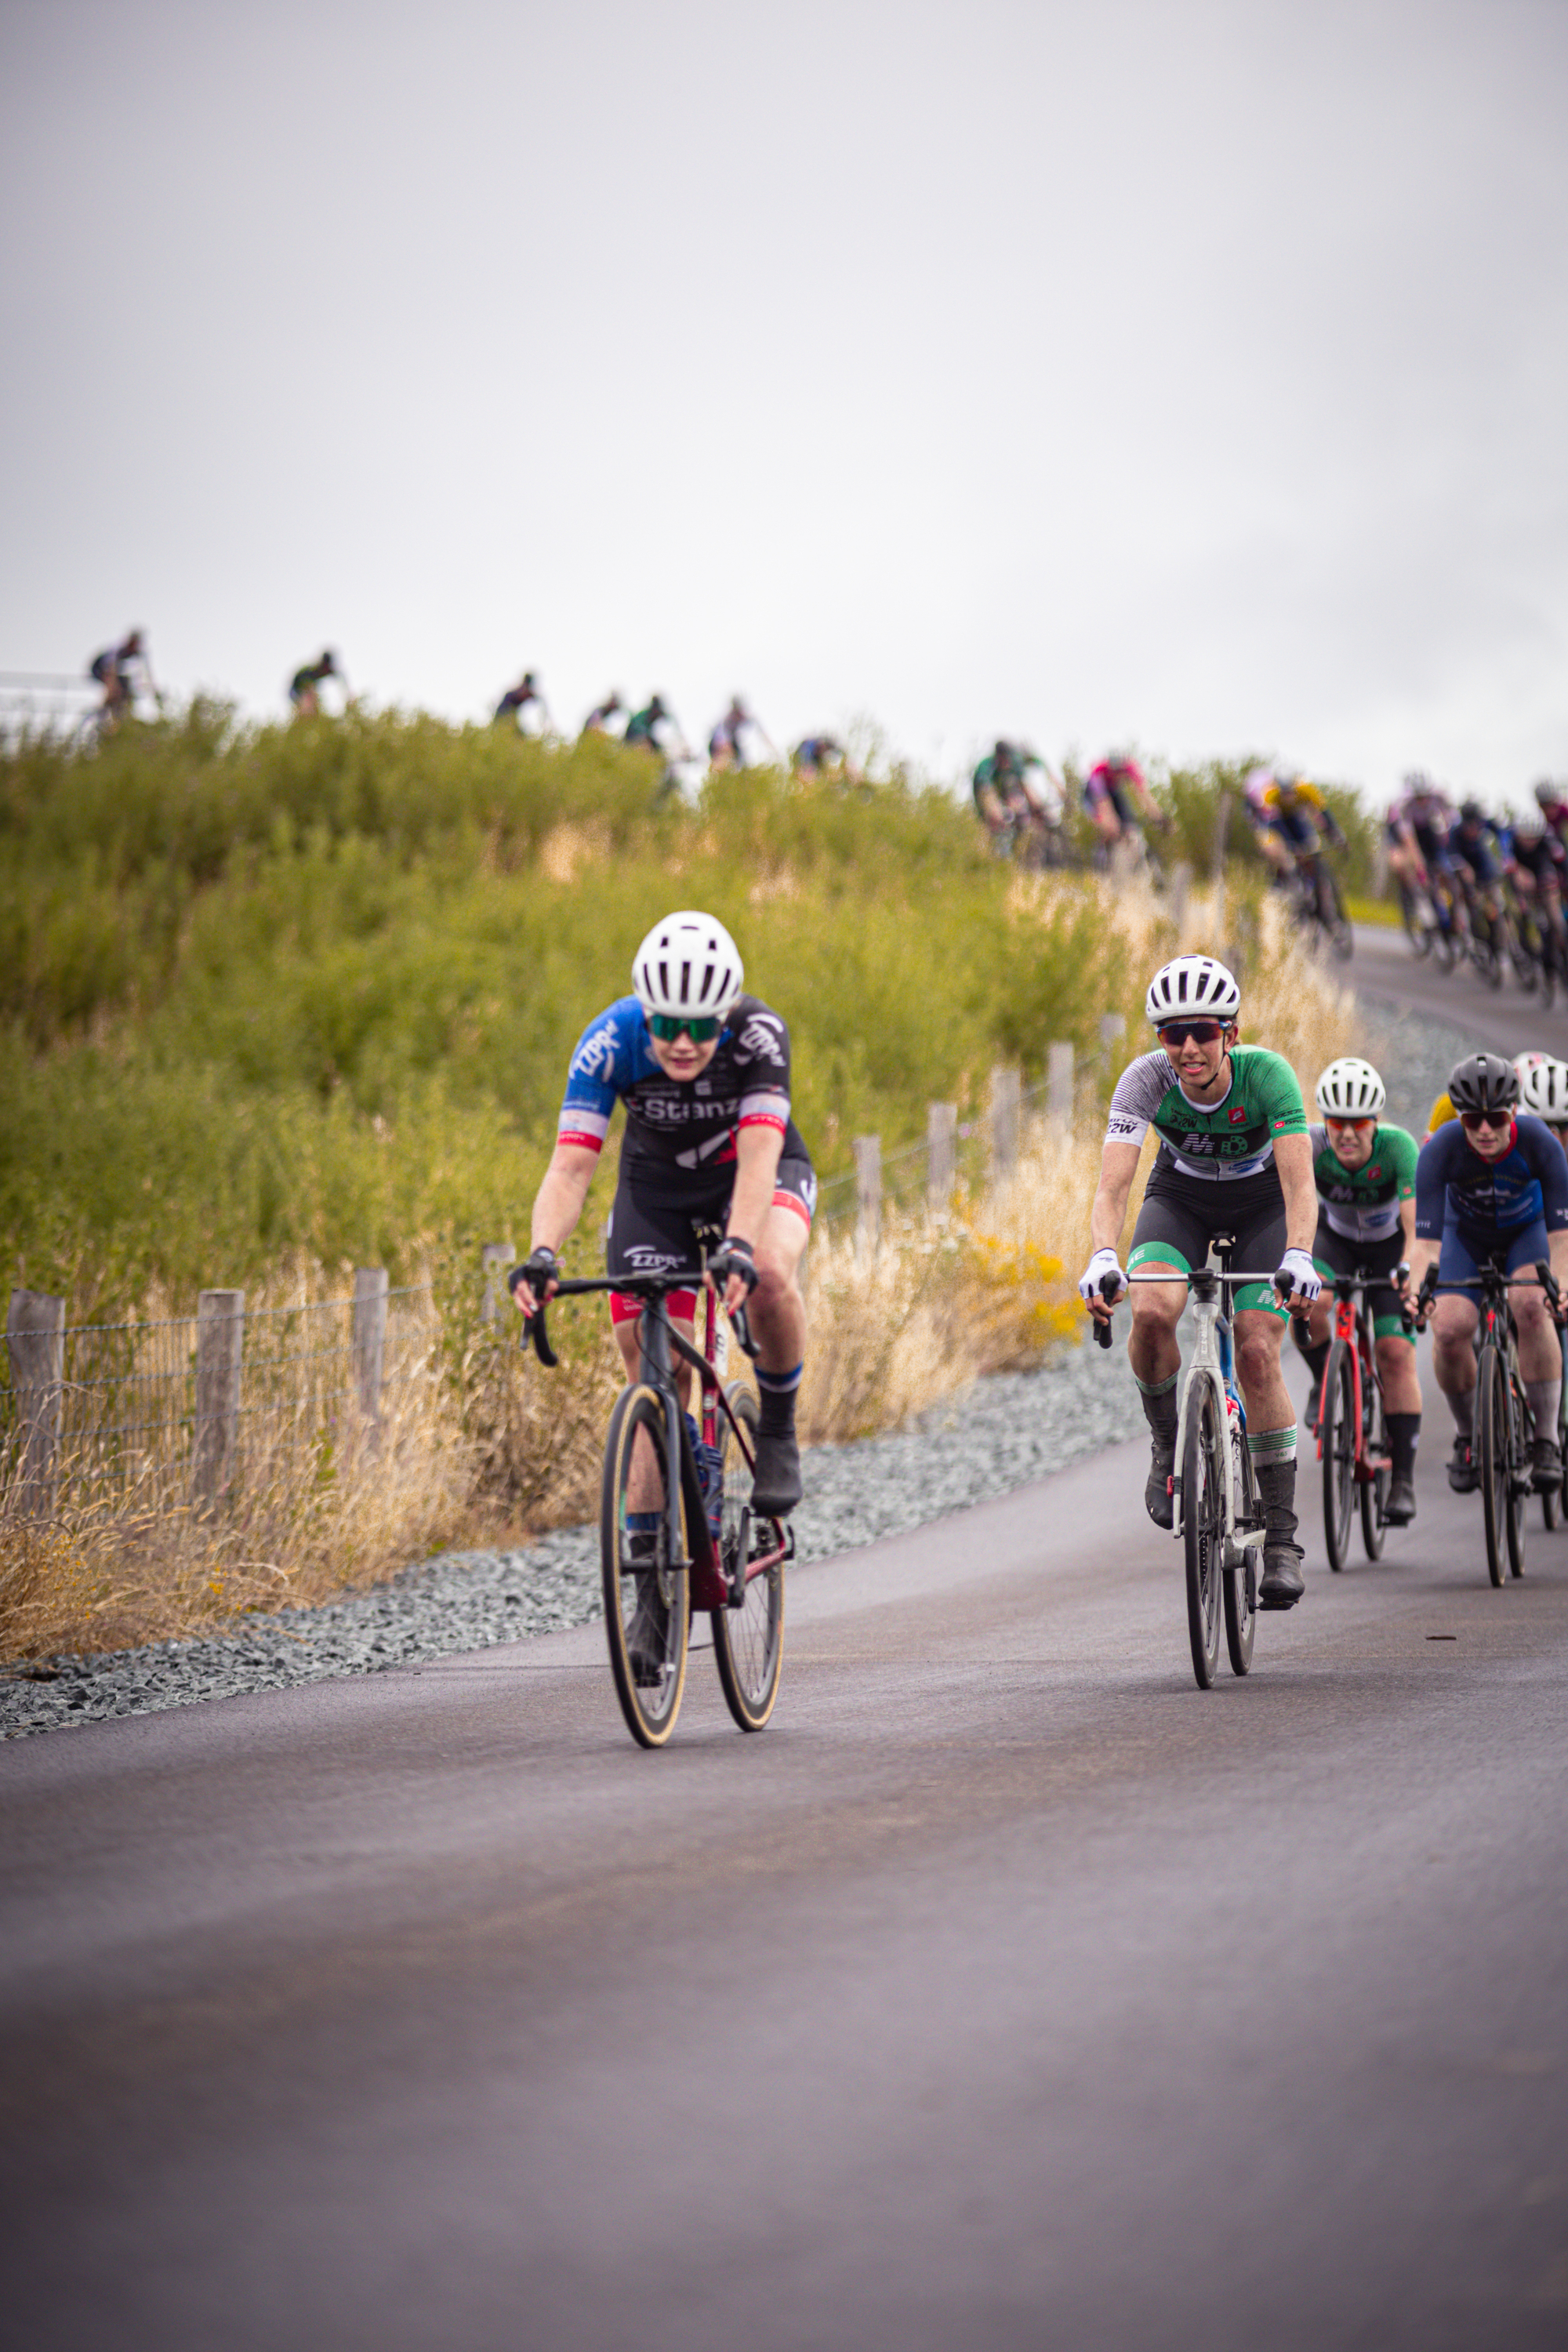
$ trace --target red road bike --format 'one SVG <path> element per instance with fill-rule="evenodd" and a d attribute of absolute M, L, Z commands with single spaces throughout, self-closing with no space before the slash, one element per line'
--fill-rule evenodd
<path fill-rule="evenodd" d="M 1363 1540 L 1368 1559 L 1381 1559 L 1386 1522 L 1383 1517 L 1392 1474 L 1380 1381 L 1376 1368 L 1373 1321 L 1365 1300 L 1369 1274 L 1359 1267 L 1355 1274 L 1336 1276 L 1331 1283 L 1335 1303 L 1333 1335 L 1322 1378 L 1317 1420 L 1318 1457 L 1321 1465 L 1325 1544 L 1331 1570 L 1341 1573 L 1349 1563 L 1351 1523 L 1359 1497 Z M 1415 1329 L 1412 1317 L 1404 1317 L 1407 1332 Z"/>

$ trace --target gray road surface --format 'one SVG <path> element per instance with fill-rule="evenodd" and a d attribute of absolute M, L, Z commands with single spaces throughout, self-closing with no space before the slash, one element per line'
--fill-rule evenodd
<path fill-rule="evenodd" d="M 1447 1496 L 1438 1429 L 1421 1465 L 1422 1518 L 1378 1567 L 1330 1577 L 1309 1498 L 1310 1594 L 1293 1615 L 1262 1621 L 1253 1676 L 1201 1696 L 1187 1664 L 1175 1548 L 1142 1514 L 1142 1449 L 1124 1447 L 1013 1496 L 796 1576 L 784 1693 L 769 1732 L 738 1736 L 699 1656 L 674 1747 L 648 1757 L 626 1740 L 591 1629 L 426 1667 L 89 1727 L 0 1749 L 5 2341 L 33 2347 L 374 2347 L 950 2350 L 1058 2347 L 1561 2347 L 1568 2334 L 1568 1538 L 1533 1531 L 1526 1580 L 1499 1593 L 1485 1580 L 1478 1503 Z"/>
<path fill-rule="evenodd" d="M 1533 1046 L 1568 1059 L 1568 1006 L 1561 1001 L 1548 1013 L 1510 978 L 1495 992 L 1469 967 L 1445 973 L 1429 960 L 1416 960 L 1402 929 L 1357 924 L 1352 961 L 1338 970 L 1357 992 L 1374 1003 L 1433 1015 L 1468 1035 L 1475 1047 L 1510 1055 Z"/>

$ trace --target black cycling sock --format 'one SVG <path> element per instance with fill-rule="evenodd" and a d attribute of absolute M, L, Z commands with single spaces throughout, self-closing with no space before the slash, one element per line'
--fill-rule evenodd
<path fill-rule="evenodd" d="M 1302 1339 L 1298 1330 L 1297 1344 L 1310 1370 L 1315 1385 L 1321 1385 L 1330 1349 L 1331 1341 L 1312 1342 Z"/>
<path fill-rule="evenodd" d="M 1138 1381 L 1142 1402 L 1150 1428 L 1155 1437 L 1167 1446 L 1174 1444 L 1178 1423 L 1177 1374 L 1173 1373 L 1166 1381 L 1152 1386 Z"/>
<path fill-rule="evenodd" d="M 759 1366 L 756 1372 L 760 1406 L 760 1433 L 779 1436 L 793 1434 L 795 1423 L 795 1409 L 803 1366 L 784 1373 L 773 1372 Z"/>
<path fill-rule="evenodd" d="M 1298 1525 L 1295 1507 L 1296 1465 L 1294 1454 L 1285 1460 L 1255 1454 L 1252 1465 L 1266 1517 L 1266 1538 L 1268 1542 L 1294 1543 Z"/>
<path fill-rule="evenodd" d="M 1387 1412 L 1384 1417 L 1390 1447 L 1393 1476 L 1395 1480 L 1413 1480 L 1422 1415 L 1418 1412 Z"/>

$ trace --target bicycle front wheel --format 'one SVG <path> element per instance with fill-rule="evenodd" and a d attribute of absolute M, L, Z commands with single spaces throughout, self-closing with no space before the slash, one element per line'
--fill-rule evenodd
<path fill-rule="evenodd" d="M 782 1560 L 748 1580 L 741 1605 L 710 1612 L 716 1663 L 724 1696 L 733 1718 L 743 1731 L 759 1731 L 770 1718 L 777 1696 L 781 1671 L 784 1615 L 784 1566 Z M 777 1523 L 765 1520 L 759 1528 L 750 1515 L 752 1473 L 728 1422 L 721 1417 L 719 1442 L 723 1499 L 720 1548 L 722 1571 L 729 1583 L 744 1566 L 744 1555 L 764 1555 L 777 1545 Z M 744 1427 L 754 1450 L 760 1408 L 753 1395 L 737 1381 L 726 1391 L 733 1412 Z"/>
<path fill-rule="evenodd" d="M 1531 1425 L 1528 1403 L 1517 1381 L 1510 1376 L 1508 1383 L 1510 1483 L 1510 1508 L 1507 1525 L 1507 1549 L 1510 1574 L 1516 1579 L 1522 1576 L 1524 1569 L 1528 1503 L 1532 1486 L 1531 1472 L 1531 1444 L 1526 1433 Z"/>
<path fill-rule="evenodd" d="M 1198 1687 L 1211 1688 L 1218 1668 L 1225 1517 L 1225 1433 L 1209 1380 L 1203 1379 L 1188 1421 L 1183 1465 L 1185 1580 L 1191 1654 Z"/>
<path fill-rule="evenodd" d="M 1479 1366 L 1475 1402 L 1476 1456 L 1482 1493 L 1488 1564 L 1491 1583 L 1500 1590 L 1505 1582 L 1509 1524 L 1511 1507 L 1507 1381 L 1500 1356 L 1494 1345 L 1483 1348 Z"/>
<path fill-rule="evenodd" d="M 1363 1548 L 1370 1561 L 1381 1559 L 1387 1535 L 1383 1516 L 1392 1472 L 1383 1468 L 1359 1486 Z M 1365 1457 L 1375 1460 L 1388 1458 L 1389 1445 L 1381 1391 L 1374 1377 L 1366 1374 L 1363 1365 L 1363 1436 Z"/>
<path fill-rule="evenodd" d="M 1321 1456 L 1325 1542 L 1331 1569 L 1341 1573 L 1348 1564 L 1351 1528 L 1355 1501 L 1356 1433 L 1354 1418 L 1353 1377 L 1349 1350 L 1342 1339 L 1333 1341 L 1324 1372 L 1318 1425 Z"/>
<path fill-rule="evenodd" d="M 679 1491 L 679 1465 L 671 1462 L 664 1402 L 653 1388 L 640 1384 L 624 1390 L 612 1412 L 606 1442 L 601 1510 L 602 1577 L 607 1643 L 617 1696 L 631 1736 L 645 1748 L 661 1747 L 668 1738 L 679 1713 L 687 1669 L 689 1612 L 689 1574 L 684 1559 L 671 1560 L 666 1506 L 672 1481 Z"/>

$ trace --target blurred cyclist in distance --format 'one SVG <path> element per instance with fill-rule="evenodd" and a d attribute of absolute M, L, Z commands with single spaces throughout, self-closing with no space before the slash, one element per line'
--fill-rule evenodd
<path fill-rule="evenodd" d="M 288 690 L 295 717 L 311 717 L 321 714 L 320 687 L 329 677 L 342 682 L 342 673 L 331 649 L 325 649 L 315 663 L 303 666 L 294 673 Z"/>
<path fill-rule="evenodd" d="M 535 673 L 526 672 L 518 684 L 506 691 L 496 707 L 492 723 L 514 723 L 519 733 L 537 740 L 552 730 L 548 708 L 539 689 Z"/>

